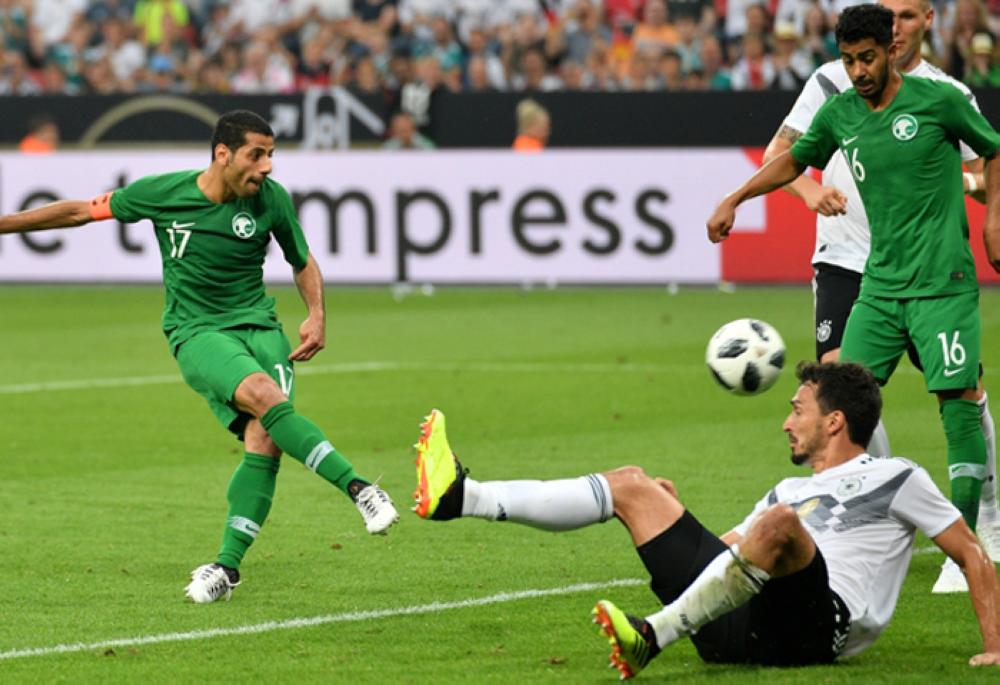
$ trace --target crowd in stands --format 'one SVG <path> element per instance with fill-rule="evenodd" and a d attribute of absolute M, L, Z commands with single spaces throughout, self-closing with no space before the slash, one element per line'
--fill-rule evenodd
<path fill-rule="evenodd" d="M 816 66 L 837 56 L 832 31 L 838 12 L 854 0 L 465 0 L 0 0 L 0 30 L 3 42 L 0 94 L 79 93 L 291 93 L 313 86 L 339 85 L 387 98 L 393 110 L 406 98 L 426 98 L 435 91 L 613 91 L 798 89 Z M 923 54 L 950 74 L 975 86 L 1000 85 L 1000 69 L 994 37 L 1000 29 L 1000 0 L 945 0 L 935 4 L 936 20 Z"/>

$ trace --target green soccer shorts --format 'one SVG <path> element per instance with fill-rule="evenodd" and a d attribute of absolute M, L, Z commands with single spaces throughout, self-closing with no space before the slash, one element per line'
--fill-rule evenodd
<path fill-rule="evenodd" d="M 866 366 L 881 383 L 887 382 L 911 340 L 922 364 L 926 386 L 929 392 L 971 389 L 977 386 L 981 355 L 981 321 L 979 311 L 979 294 L 977 290 L 958 294 L 929 298 L 893 299 L 863 295 L 856 301 L 847 323 L 841 350 L 841 360 L 857 362 Z"/>
<path fill-rule="evenodd" d="M 290 343 L 281 329 L 241 328 L 201 332 L 183 343 L 177 351 L 176 358 L 183 377 L 190 387 L 205 398 L 216 417 L 230 431 L 242 438 L 246 425 L 252 417 L 236 408 L 233 398 L 238 385 L 251 374 L 262 372 L 273 378 L 288 398 L 294 402 L 293 363 L 287 358 L 291 351 Z"/>

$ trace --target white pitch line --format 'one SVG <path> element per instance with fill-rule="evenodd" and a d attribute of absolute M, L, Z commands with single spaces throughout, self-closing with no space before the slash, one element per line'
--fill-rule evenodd
<path fill-rule="evenodd" d="M 680 369 L 676 366 L 652 364 L 598 363 L 564 364 L 554 363 L 488 362 L 448 363 L 382 362 L 364 362 L 309 366 L 301 365 L 296 368 L 297 375 L 327 375 L 393 371 L 457 371 L 523 373 L 543 373 L 562 372 L 569 373 L 656 372 Z M 82 379 L 0 385 L 0 395 L 19 395 L 45 392 L 119 388 L 182 383 L 184 379 L 178 374 Z"/>
<path fill-rule="evenodd" d="M 433 602 L 428 604 L 334 614 L 267 622 L 242 626 L 160 634 L 105 640 L 99 642 L 63 644 L 46 647 L 15 649 L 0 653 L 0 661 L 21 658 L 53 655 L 112 648 L 207 639 L 226 636 L 256 634 L 282 630 L 305 628 L 335 623 L 367 621 L 402 616 L 426 614 L 535 598 L 570 594 L 618 587 L 642 585 L 647 581 L 632 578 L 599 582 L 583 583 L 548 589 L 532 589 L 499 593 L 483 597 L 449 602 Z"/>

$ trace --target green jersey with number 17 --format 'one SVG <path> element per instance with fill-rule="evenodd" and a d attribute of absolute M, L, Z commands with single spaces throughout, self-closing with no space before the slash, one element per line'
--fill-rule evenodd
<path fill-rule="evenodd" d="M 287 262 L 296 270 L 303 268 L 308 260 L 308 248 L 288 193 L 279 183 L 267 178 L 254 197 L 235 199 L 221 204 L 210 201 L 197 186 L 198 170 L 144 177 L 112 193 L 109 207 L 116 220 L 129 223 L 148 218 L 152 221 L 162 258 L 165 305 L 162 321 L 172 352 L 198 332 L 246 326 L 279 329 L 273 298 L 266 295 L 263 279 L 263 264 L 272 235 L 278 243 Z"/>
<path fill-rule="evenodd" d="M 871 228 L 871 252 L 865 267 L 861 293 L 890 298 L 939 296 L 978 289 L 973 256 L 969 247 L 959 142 L 963 141 L 982 157 L 992 156 L 1000 147 L 1000 137 L 958 89 L 946 82 L 903 76 L 901 88 L 887 108 L 873 112 L 853 88 L 827 100 L 812 122 L 807 133 L 792 146 L 791 155 L 801 164 L 823 169 L 833 154 L 842 154 L 854 175 Z"/>

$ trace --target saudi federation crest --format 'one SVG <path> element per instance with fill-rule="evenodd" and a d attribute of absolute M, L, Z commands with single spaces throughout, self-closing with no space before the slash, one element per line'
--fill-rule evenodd
<path fill-rule="evenodd" d="M 246 212 L 239 212 L 232 218 L 232 229 L 235 235 L 243 239 L 248 239 L 254 235 L 257 229 L 257 225 L 253 216 Z"/>
<path fill-rule="evenodd" d="M 918 123 L 914 116 L 907 114 L 900 114 L 892 121 L 892 132 L 895 138 L 901 141 L 908 141 L 914 138 L 918 131 Z"/>

